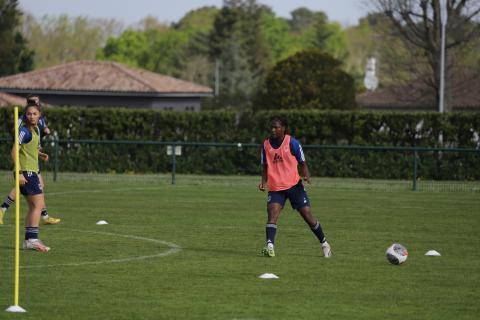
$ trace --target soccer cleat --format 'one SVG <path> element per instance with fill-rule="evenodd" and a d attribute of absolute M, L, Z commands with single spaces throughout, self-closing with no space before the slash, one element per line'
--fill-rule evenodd
<path fill-rule="evenodd" d="M 47 225 L 51 225 L 58 224 L 61 220 L 61 219 L 50 217 L 46 217 L 48 218 L 42 218 L 42 224 Z"/>
<path fill-rule="evenodd" d="M 271 257 L 275 257 L 274 246 L 272 243 L 267 243 L 267 244 L 262 251 L 262 253 L 264 256 Z"/>
<path fill-rule="evenodd" d="M 321 244 L 321 245 L 324 255 L 325 258 L 330 258 L 332 255 L 331 248 L 329 244 L 326 241 Z"/>
<path fill-rule="evenodd" d="M 29 239 L 23 241 L 23 246 L 21 247 L 25 250 L 29 250 L 27 249 L 43 252 L 48 252 L 50 249 L 50 247 L 45 246 L 40 239 Z"/>
<path fill-rule="evenodd" d="M 3 221 L 6 210 L 6 208 L 0 207 L 0 225 L 3 225 L 4 223 Z"/>

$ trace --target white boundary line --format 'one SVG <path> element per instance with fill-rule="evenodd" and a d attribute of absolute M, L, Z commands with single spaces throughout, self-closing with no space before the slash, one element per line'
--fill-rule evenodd
<path fill-rule="evenodd" d="M 103 189 L 85 190 L 63 191 L 65 192 L 49 192 L 45 195 L 52 196 L 71 194 L 74 193 L 74 194 L 81 193 L 100 193 L 113 192 L 132 191 L 153 190 L 157 190 L 161 188 L 162 187 L 138 187 L 136 188 L 128 188 L 108 189 Z"/>
<path fill-rule="evenodd" d="M 112 192 L 135 191 L 158 190 L 162 187 L 139 187 L 135 188 L 128 188 L 108 189 L 104 189 L 82 190 L 67 191 L 61 192 L 49 192 L 45 195 L 50 196 L 60 196 L 72 194 L 87 193 L 103 193 Z M 218 201 L 216 200 L 202 200 L 203 203 L 215 203 Z M 188 200 L 182 200 L 182 202 L 187 203 L 196 203 L 196 201 Z"/>
<path fill-rule="evenodd" d="M 75 266 L 92 265 L 114 263 L 119 263 L 142 260 L 150 259 L 160 257 L 164 257 L 169 255 L 174 254 L 182 250 L 182 249 L 179 245 L 161 240 L 143 237 L 106 232 L 71 229 L 67 229 L 78 232 L 120 237 L 151 242 L 159 244 L 165 245 L 170 248 L 166 251 L 155 254 L 149 255 L 140 256 L 117 259 L 113 259 L 93 261 L 88 261 L 76 263 L 65 263 L 45 265 L 19 266 L 22 269 L 45 268 L 51 267 L 68 266 Z"/>

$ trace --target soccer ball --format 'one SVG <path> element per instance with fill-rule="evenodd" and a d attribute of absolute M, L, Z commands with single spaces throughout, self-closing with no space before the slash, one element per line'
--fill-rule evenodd
<path fill-rule="evenodd" d="M 408 255 L 408 251 L 407 250 L 403 245 L 396 243 L 394 243 L 388 248 L 386 252 L 386 256 L 389 262 L 395 265 L 399 265 L 403 263 L 407 260 Z"/>

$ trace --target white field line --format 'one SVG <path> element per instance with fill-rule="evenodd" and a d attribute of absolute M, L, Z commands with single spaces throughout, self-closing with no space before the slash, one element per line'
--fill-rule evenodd
<path fill-rule="evenodd" d="M 150 259 L 154 258 L 163 257 L 176 253 L 182 250 L 182 249 L 179 245 L 161 240 L 143 237 L 105 232 L 83 230 L 73 229 L 67 229 L 69 230 L 82 233 L 87 233 L 110 236 L 121 237 L 129 239 L 139 240 L 164 245 L 168 247 L 169 249 L 163 252 L 158 253 L 150 255 L 137 256 L 118 259 L 111 259 L 92 261 L 87 261 L 75 263 L 46 264 L 42 265 L 38 265 L 20 266 L 20 268 L 24 269 L 43 268 L 65 266 L 74 266 L 93 265 L 113 263 L 121 263 L 133 261 Z"/>
<path fill-rule="evenodd" d="M 82 190 L 77 190 L 58 192 L 49 192 L 45 194 L 47 197 L 54 196 L 58 196 L 74 194 L 85 193 L 100 193 L 98 194 L 105 193 L 118 192 L 122 192 L 129 191 L 127 192 L 135 191 L 158 190 L 162 188 L 160 187 L 138 187 L 136 188 L 128 188 L 108 189 L 104 189 Z M 207 200 L 203 199 L 201 203 L 218 203 L 217 199 L 211 200 Z M 182 203 L 197 203 L 197 201 L 195 200 L 182 199 Z"/>
<path fill-rule="evenodd" d="M 53 196 L 70 194 L 85 193 L 98 193 L 115 192 L 132 191 L 153 190 L 157 190 L 161 188 L 162 187 L 138 187 L 136 188 L 128 188 L 108 189 L 100 189 L 94 190 L 96 189 L 90 190 L 76 190 L 60 192 L 48 192 L 47 191 L 46 196 Z"/>

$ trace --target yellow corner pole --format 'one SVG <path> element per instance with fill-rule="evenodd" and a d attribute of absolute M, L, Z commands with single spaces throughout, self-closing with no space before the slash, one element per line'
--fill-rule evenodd
<path fill-rule="evenodd" d="M 16 197 L 15 201 L 16 213 L 15 240 L 15 278 L 14 301 L 14 305 L 6 309 L 7 312 L 13 312 L 17 313 L 22 312 L 26 312 L 26 310 L 19 306 L 19 280 L 20 258 L 20 198 L 19 173 L 20 169 L 19 156 L 19 124 L 18 107 L 14 107 L 14 132 L 15 168 L 15 191 Z"/>
<path fill-rule="evenodd" d="M 15 177 L 16 209 L 16 217 L 15 240 L 15 282 L 14 303 L 15 307 L 19 305 L 19 276 L 20 254 L 19 250 L 20 240 L 20 207 L 19 172 L 20 168 L 19 159 L 19 129 L 18 122 L 19 118 L 18 113 L 18 107 L 15 107 L 15 120 L 14 124 L 15 128 Z"/>

